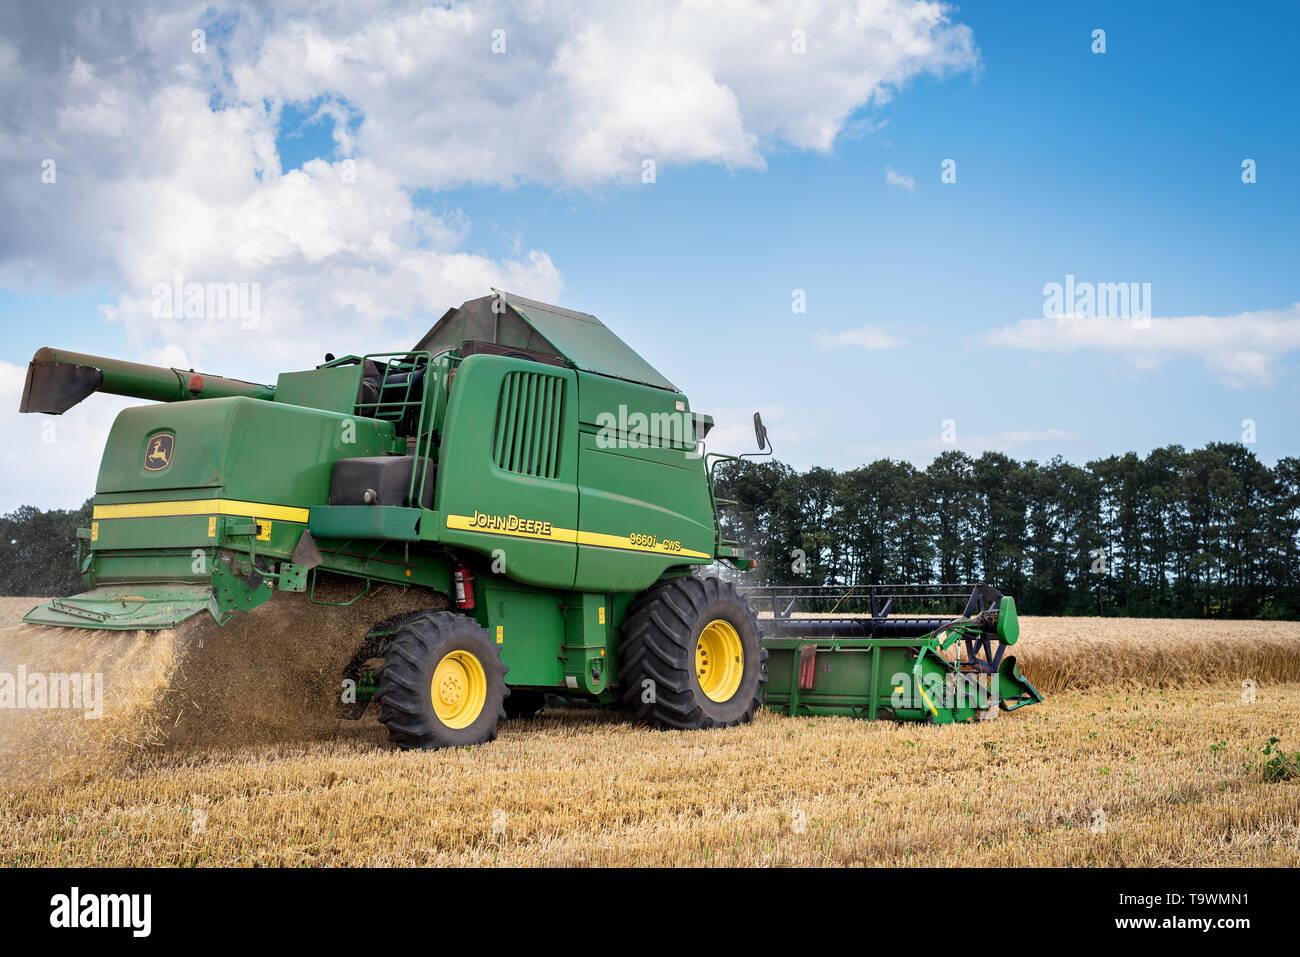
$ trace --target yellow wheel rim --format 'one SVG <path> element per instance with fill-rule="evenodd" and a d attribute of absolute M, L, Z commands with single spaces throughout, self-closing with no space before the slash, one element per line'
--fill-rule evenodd
<path fill-rule="evenodd" d="M 486 701 L 487 681 L 485 670 L 477 658 L 469 651 L 460 650 L 451 652 L 442 658 L 435 669 L 431 683 L 431 699 L 435 713 L 442 723 L 452 729 L 461 729 L 473 724 L 482 712 Z"/>
<path fill-rule="evenodd" d="M 706 697 L 715 702 L 728 702 L 736 693 L 742 680 L 744 667 L 744 652 L 741 640 L 736 630 L 728 621 L 714 620 L 705 626 L 697 639 L 696 660 L 696 673 L 699 685 Z"/>

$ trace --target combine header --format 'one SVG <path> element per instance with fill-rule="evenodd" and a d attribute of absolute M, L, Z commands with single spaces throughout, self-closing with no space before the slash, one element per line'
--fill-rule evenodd
<path fill-rule="evenodd" d="M 967 594 L 958 586 L 874 585 L 861 590 L 827 586 L 816 588 L 774 587 L 749 590 L 747 598 L 769 598 L 773 617 L 762 620 L 769 635 L 762 642 L 769 652 L 766 704 L 789 714 L 836 715 L 945 723 L 982 718 L 1042 701 L 1042 696 L 1020 672 L 1015 657 L 1004 653 L 1019 637 L 1015 600 L 984 584 L 973 586 L 959 615 L 916 614 L 908 609 L 941 607 Z M 816 606 L 831 605 L 830 613 L 792 616 L 794 606 L 804 602 Z M 867 614 L 853 617 L 835 611 L 865 602 L 869 607 Z"/>
<path fill-rule="evenodd" d="M 288 592 L 326 609 L 352 603 L 383 585 L 403 589 L 407 611 L 375 623 L 339 667 L 341 685 L 354 691 L 342 713 L 359 718 L 372 700 L 396 745 L 423 748 L 482 743 L 495 737 L 499 718 L 535 714 L 551 695 L 625 707 L 636 719 L 661 727 L 686 729 L 747 723 L 763 701 L 792 714 L 846 714 L 944 723 L 1040 700 L 1003 649 L 1017 640 L 1014 601 L 980 585 L 960 615 L 897 618 L 889 601 L 859 617 L 758 618 L 736 586 L 701 569 L 714 563 L 752 569 L 739 544 L 723 538 L 712 468 L 735 457 L 701 453 L 713 420 L 594 317 L 496 291 L 448 311 L 416 346 L 404 352 L 333 358 L 265 385 L 42 348 L 29 365 L 20 411 L 60 414 L 97 391 L 155 400 L 117 415 L 101 462 L 90 528 L 79 531 L 77 563 L 88 590 L 35 608 L 24 621 L 62 629 L 163 630 L 203 615 L 222 625 Z M 758 448 L 767 449 L 766 432 L 755 415 Z"/>

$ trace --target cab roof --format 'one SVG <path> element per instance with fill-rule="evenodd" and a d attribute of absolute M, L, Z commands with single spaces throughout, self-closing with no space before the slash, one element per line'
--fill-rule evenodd
<path fill-rule="evenodd" d="M 492 295 L 471 300 L 447 311 L 412 350 L 434 353 L 461 346 L 465 341 L 479 341 L 555 356 L 578 369 L 675 392 L 680 391 L 643 358 L 593 315 L 569 310 L 494 289 Z M 499 299 L 501 306 L 492 307 Z"/>

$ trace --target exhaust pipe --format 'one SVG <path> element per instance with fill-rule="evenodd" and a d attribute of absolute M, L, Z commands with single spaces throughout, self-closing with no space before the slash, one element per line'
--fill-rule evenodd
<path fill-rule="evenodd" d="M 158 367 L 43 347 L 38 350 L 29 364 L 19 412 L 61 414 L 96 392 L 100 392 L 162 402 L 171 402 L 202 398 L 247 397 L 272 400 L 276 389 L 272 386 L 170 368 Z"/>

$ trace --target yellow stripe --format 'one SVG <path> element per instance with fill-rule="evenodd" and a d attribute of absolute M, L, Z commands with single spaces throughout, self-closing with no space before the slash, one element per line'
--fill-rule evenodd
<path fill-rule="evenodd" d="M 448 514 L 446 524 L 449 529 L 564 543 L 575 543 L 583 545 L 666 555 L 708 559 L 712 557 L 706 553 L 684 548 L 673 550 L 660 546 L 633 544 L 629 537 L 562 528 L 552 526 L 549 533 L 533 532 L 495 528 L 481 528 L 474 525 L 472 516 Z"/>
<path fill-rule="evenodd" d="M 926 704 L 934 715 L 937 717 L 938 713 L 924 689 L 921 681 L 918 677 L 917 684 L 917 688 Z"/>
<path fill-rule="evenodd" d="M 93 507 L 93 519 L 104 519 L 189 516 L 198 515 L 219 515 L 244 516 L 301 523 L 308 523 L 309 509 L 305 508 L 223 499 L 196 500 L 100 505 Z"/>
<path fill-rule="evenodd" d="M 576 532 L 578 544 L 586 545 L 640 551 L 669 555 L 681 555 L 700 558 L 712 558 L 708 554 L 684 548 L 673 550 L 661 547 L 633 544 L 627 536 L 619 536 L 602 533 L 588 532 L 580 530 Z"/>

